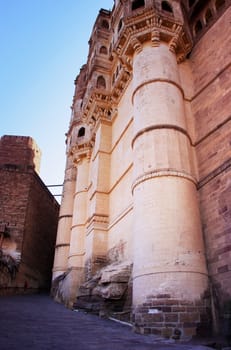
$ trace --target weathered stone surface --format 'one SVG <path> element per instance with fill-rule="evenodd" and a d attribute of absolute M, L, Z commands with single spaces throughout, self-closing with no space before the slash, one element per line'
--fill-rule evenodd
<path fill-rule="evenodd" d="M 3 253 L 2 262 L 8 257 L 8 265 L 9 269 L 0 270 L 0 294 L 28 293 L 50 288 L 51 272 L 53 263 L 54 251 L 59 210 L 59 205 L 38 176 L 41 152 L 34 141 L 31 137 L 5 135 L 0 138 L 0 249 Z"/>
<path fill-rule="evenodd" d="M 96 312 L 101 315 L 107 316 L 111 314 L 115 309 L 118 311 L 123 312 L 125 304 L 126 306 L 126 310 L 132 305 L 126 304 L 126 302 L 128 291 L 128 285 L 131 274 L 132 264 L 127 262 L 118 264 L 114 263 L 99 271 L 97 273 L 93 278 L 81 285 L 78 291 L 78 296 L 73 308 L 78 308 L 85 309 L 91 312 Z"/>
<path fill-rule="evenodd" d="M 100 280 L 100 284 L 111 283 L 113 282 L 118 283 L 127 283 L 131 275 L 131 264 L 126 264 L 126 261 L 125 263 L 117 264 L 113 264 L 108 266 L 102 270 L 102 274 Z"/>
<path fill-rule="evenodd" d="M 87 64 L 82 68 L 77 78 L 72 110 L 72 117 L 67 138 L 67 171 L 76 165 L 77 175 L 71 189 L 69 180 L 64 187 L 69 199 L 64 201 L 61 209 L 74 217 L 59 230 L 59 240 L 65 239 L 71 246 L 56 259 L 54 271 L 71 266 L 85 269 L 81 281 L 90 280 L 89 284 L 76 287 L 78 297 L 91 299 L 95 295 L 117 308 L 123 294 L 128 275 L 126 268 L 119 271 L 112 263 L 132 262 L 133 268 L 131 283 L 135 328 L 141 332 L 169 335 L 190 337 L 211 326 L 210 307 L 213 311 L 213 329 L 222 329 L 223 303 L 231 299 L 230 242 L 230 165 L 231 95 L 230 84 L 231 10 L 230 1 L 201 0 L 191 1 L 147 1 L 116 1 L 112 11 L 101 11 L 93 28 Z M 97 284 L 92 283 L 91 278 L 99 268 L 101 274 Z M 100 269 L 104 263 L 111 266 Z"/>
<path fill-rule="evenodd" d="M 107 285 L 101 284 L 92 290 L 93 294 L 99 295 L 100 296 L 105 299 L 120 299 L 123 295 L 127 288 L 127 283 L 122 282 L 124 283 L 118 282 L 119 283 L 113 282 L 109 282 Z"/>

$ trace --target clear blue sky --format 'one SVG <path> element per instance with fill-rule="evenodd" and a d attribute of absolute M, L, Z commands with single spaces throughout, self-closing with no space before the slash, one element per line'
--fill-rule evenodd
<path fill-rule="evenodd" d="M 46 185 L 63 183 L 65 163 L 65 134 L 68 129 L 71 112 L 70 108 L 74 90 L 74 81 L 82 65 L 86 62 L 88 51 L 88 41 L 96 18 L 100 8 L 112 9 L 114 0 L 0 0 L 0 132 L 0 136 L 7 135 L 20 135 L 33 137 L 42 151 L 41 167 L 40 176 Z"/>

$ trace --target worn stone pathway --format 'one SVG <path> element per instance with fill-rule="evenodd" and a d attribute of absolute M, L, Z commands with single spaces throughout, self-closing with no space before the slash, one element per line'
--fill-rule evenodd
<path fill-rule="evenodd" d="M 23 296 L 0 297 L 0 349 L 5 350 L 27 349 L 38 350 L 140 350 L 198 350 L 211 349 L 200 345 L 186 344 L 178 344 L 153 336 L 147 336 L 135 334 L 130 327 L 110 320 L 102 319 L 96 316 L 80 312 L 73 311 L 66 309 L 63 305 L 56 303 L 47 295 L 27 295 Z"/>

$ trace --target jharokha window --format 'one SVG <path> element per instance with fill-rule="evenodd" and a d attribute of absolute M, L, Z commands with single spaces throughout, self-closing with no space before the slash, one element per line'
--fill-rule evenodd
<path fill-rule="evenodd" d="M 85 128 L 83 127 L 81 127 L 78 132 L 78 137 L 81 137 L 85 136 Z"/>
<path fill-rule="evenodd" d="M 118 26 L 118 32 L 121 30 L 122 26 L 122 19 L 120 19 Z"/>
<path fill-rule="evenodd" d="M 198 34 L 203 28 L 202 24 L 200 20 L 198 20 L 195 25 L 194 30 L 195 30 L 195 34 Z"/>
<path fill-rule="evenodd" d="M 97 86 L 97 88 L 101 88 L 105 89 L 106 87 L 106 82 L 104 77 L 103 76 L 99 76 L 97 80 L 96 88 Z"/>
<path fill-rule="evenodd" d="M 210 21 L 211 21 L 213 17 L 212 12 L 210 8 L 208 8 L 205 15 L 205 21 L 207 25 Z"/>
<path fill-rule="evenodd" d="M 161 9 L 167 12 L 172 13 L 173 13 L 172 7 L 171 6 L 167 1 L 163 1 L 161 7 L 163 8 Z"/>
<path fill-rule="evenodd" d="M 102 20 L 101 24 L 102 28 L 109 29 L 109 25 L 108 21 L 104 19 L 105 20 Z"/>
<path fill-rule="evenodd" d="M 107 48 L 104 46 L 103 45 L 100 49 L 100 54 L 107 54 Z"/>
<path fill-rule="evenodd" d="M 145 5 L 145 1 L 143 0 L 134 0 L 132 3 L 132 10 L 135 10 L 141 7 L 144 7 Z"/>

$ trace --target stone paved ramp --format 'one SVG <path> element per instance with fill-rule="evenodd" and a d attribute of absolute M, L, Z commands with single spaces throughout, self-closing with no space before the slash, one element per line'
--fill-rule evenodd
<path fill-rule="evenodd" d="M 203 350 L 211 348 L 198 345 L 182 344 L 175 344 L 170 341 L 160 339 L 154 336 L 144 336 L 133 333 L 129 327 L 110 320 L 101 319 L 96 316 L 79 312 L 68 310 L 62 305 L 55 303 L 49 296 L 43 295 L 0 297 L 0 350 L 32 349 L 33 350 L 105 350 L 154 350 Z"/>

